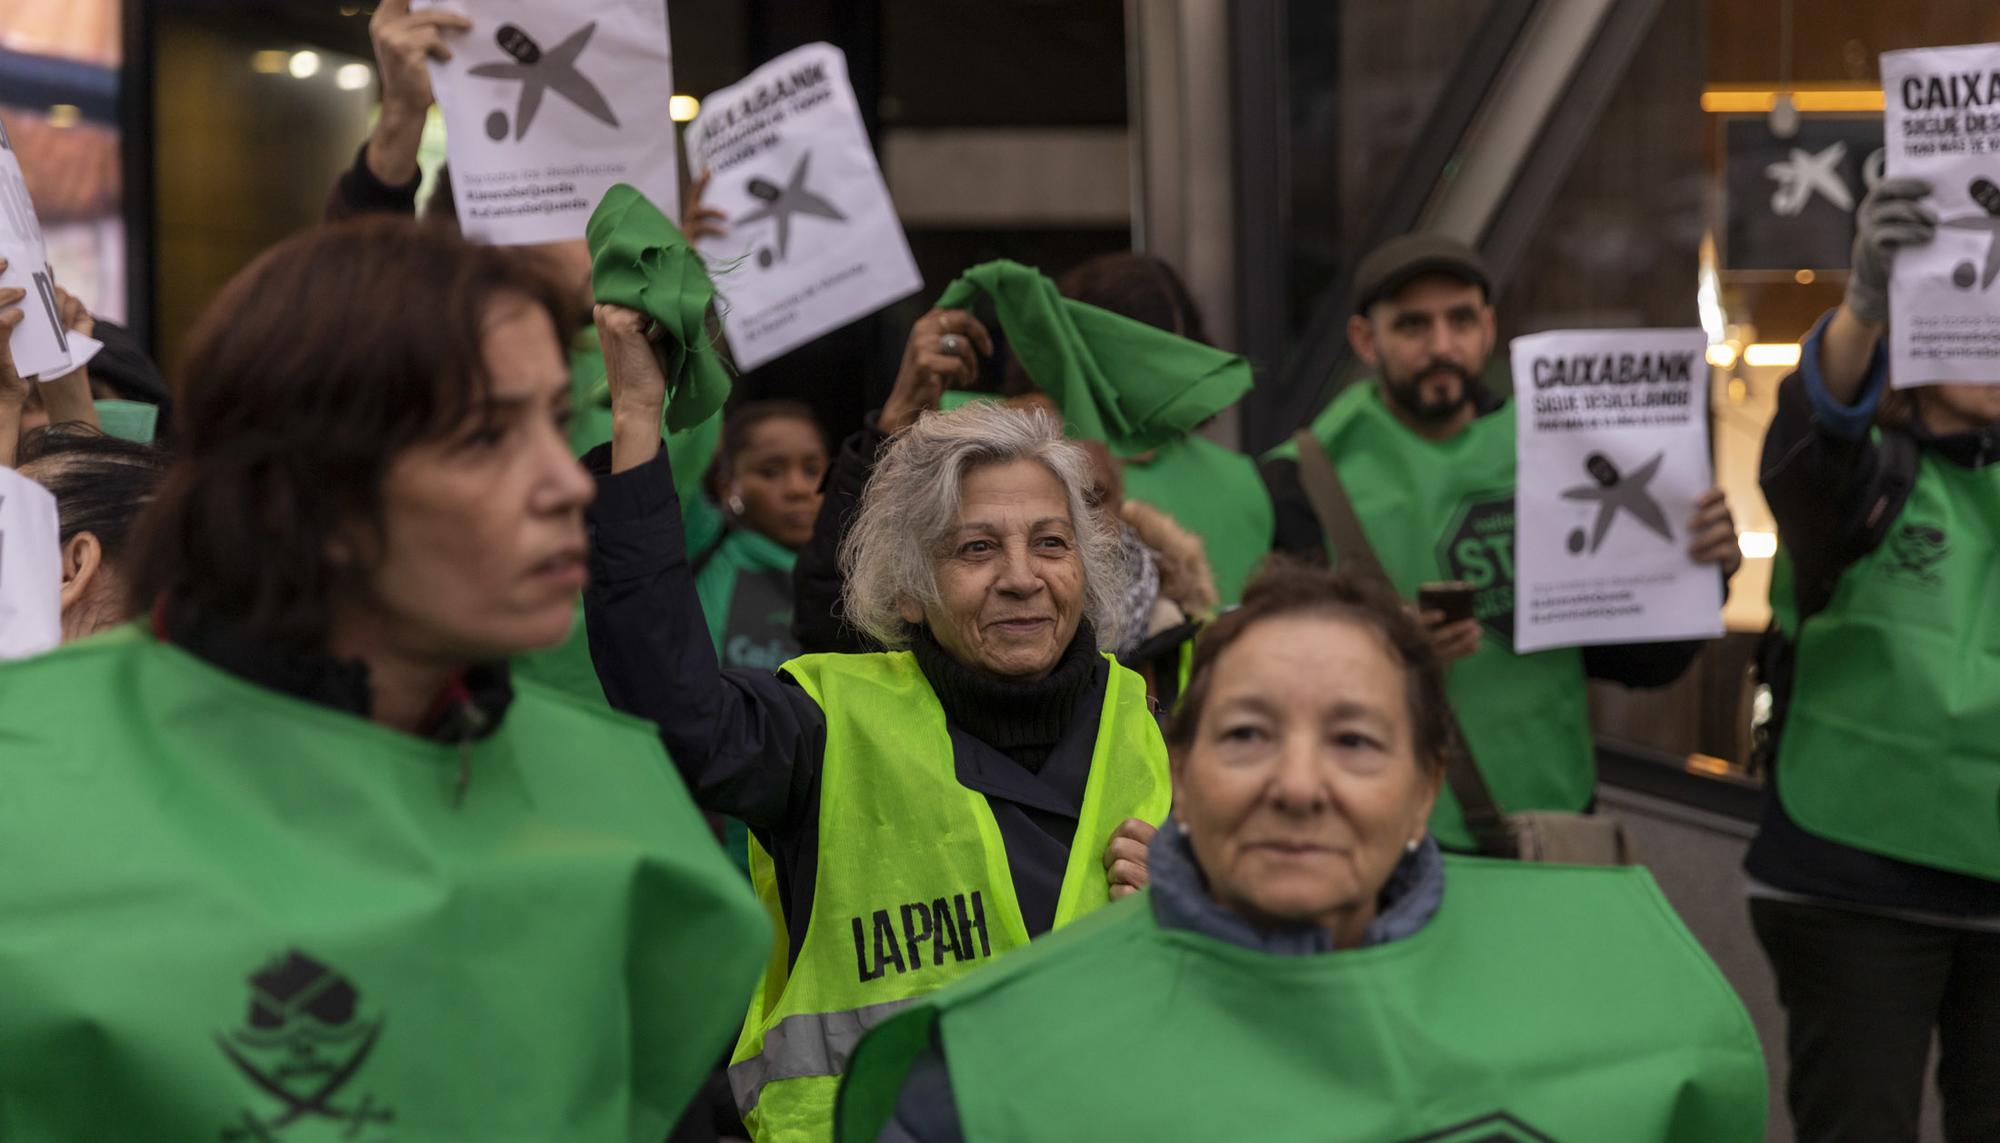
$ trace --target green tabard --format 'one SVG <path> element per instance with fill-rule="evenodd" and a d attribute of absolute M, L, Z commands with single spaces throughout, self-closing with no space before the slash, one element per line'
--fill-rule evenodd
<path fill-rule="evenodd" d="M 2000 465 L 1969 470 L 1925 454 L 1908 500 L 1876 549 L 1844 572 L 1827 607 L 1798 626 L 1794 692 L 1779 748 L 1779 795 L 1786 811 L 1801 827 L 1838 843 L 1926 866 L 2000 881 Z"/>
<path fill-rule="evenodd" d="M 0 1138 L 405 1143 L 515 1139 L 656 1143 L 669 1131 L 737 1025 L 771 937 L 756 900 L 720 855 L 650 727 L 524 682 L 496 733 L 467 749 L 469 783 L 454 805 L 462 751 L 256 686 L 129 628 L 0 670 L 0 955 Z"/>
<path fill-rule="evenodd" d="M 897 1014 L 862 1041 L 839 1096 L 837 1139 L 872 1142 L 891 1111 L 909 1064 L 937 1032 L 950 1070 L 953 1097 L 969 1143 L 1060 1140 L 1233 1139 L 1342 1143 L 1753 1143 L 1764 1138 L 1767 1080 L 1758 1040 L 1741 1002 L 1641 868 L 1589 868 L 1447 858 L 1444 904 L 1425 929 L 1390 944 L 1318 955 L 1277 956 L 1157 923 L 1149 891 L 1123 901 Z"/>

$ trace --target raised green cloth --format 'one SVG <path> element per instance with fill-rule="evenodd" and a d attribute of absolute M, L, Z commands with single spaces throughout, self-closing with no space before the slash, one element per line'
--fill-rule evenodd
<path fill-rule="evenodd" d="M 1241 397 L 1253 384 L 1249 363 L 1241 357 L 1061 295 L 1053 281 L 1031 268 L 1002 259 L 973 267 L 948 286 L 936 304 L 941 309 L 968 309 L 981 294 L 992 299 L 1011 347 L 1032 381 L 1058 404 L 1073 436 L 1103 441 L 1115 455 L 1126 457 L 1155 449 L 1179 438 Z"/>
<path fill-rule="evenodd" d="M 587 223 L 586 238 L 592 257 L 592 283 L 595 300 L 646 312 L 666 334 L 658 345 L 667 379 L 666 427 L 673 433 L 701 424 L 722 407 L 730 391 L 730 372 L 714 349 L 705 318 L 715 291 L 704 264 L 672 221 L 632 186 L 620 183 L 608 189 Z"/>

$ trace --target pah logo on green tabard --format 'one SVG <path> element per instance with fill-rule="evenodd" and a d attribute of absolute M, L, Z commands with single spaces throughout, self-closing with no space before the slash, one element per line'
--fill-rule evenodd
<path fill-rule="evenodd" d="M 341 1138 L 363 1140 L 377 1137 L 367 1128 L 395 1123 L 395 1112 L 367 1094 L 342 1100 L 377 1045 L 386 1021 L 383 1017 L 365 1018 L 359 992 L 353 983 L 332 968 L 295 949 L 249 976 L 249 1006 L 243 1027 L 215 1037 L 216 1044 L 260 1096 L 220 1130 L 222 1143 L 270 1143 L 287 1138 L 291 1129 L 312 1121 L 328 1121 L 343 1128 Z"/>
<path fill-rule="evenodd" d="M 1902 523 L 1889 538 L 1887 573 L 1890 578 L 1934 588 L 1942 586 L 1943 578 L 1936 567 L 1950 552 L 1948 537 L 1943 529 L 1933 524 L 1918 522 Z"/>

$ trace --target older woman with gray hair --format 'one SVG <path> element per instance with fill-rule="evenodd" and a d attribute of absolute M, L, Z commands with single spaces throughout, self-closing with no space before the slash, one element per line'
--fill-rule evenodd
<path fill-rule="evenodd" d="M 719 669 L 694 590 L 668 460 L 657 435 L 666 382 L 632 310 L 598 307 L 614 409 L 613 441 L 585 460 L 599 475 L 586 606 L 592 655 L 612 705 L 653 721 L 699 803 L 750 825 L 752 876 L 781 933 L 728 1071 L 745 1122 L 756 1139 L 829 1139 L 836 1085 L 859 1035 L 903 1006 L 1143 883 L 1144 842 L 1169 809 L 1165 747 L 1138 678 L 1097 648 L 1116 643 L 1125 575 L 1116 534 L 1088 499 L 1089 461 L 1049 416 L 981 405 L 921 418 L 891 439 L 868 485 L 842 552 L 845 615 L 888 651 L 801 656 L 774 674 Z"/>

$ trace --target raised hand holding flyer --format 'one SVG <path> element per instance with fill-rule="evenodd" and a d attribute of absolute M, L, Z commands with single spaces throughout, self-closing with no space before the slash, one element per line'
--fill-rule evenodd
<path fill-rule="evenodd" d="M 43 235 L 19 162 L 4 128 L 0 126 L 0 257 L 6 260 L 6 269 L 0 272 L 0 287 L 21 289 L 27 294 L 21 305 L 25 319 L 13 331 L 9 345 L 19 376 L 51 379 L 68 374 L 79 363 L 73 358 L 69 335 L 61 321 L 53 274 L 48 264 Z"/>
<path fill-rule="evenodd" d="M 1516 574 L 1515 649 L 1524 652 L 1555 647 L 1713 637 L 1722 634 L 1722 585 L 1717 569 L 1690 559 L 1686 524 L 1712 479 L 1707 420 L 1709 382 L 1705 335 L 1701 329 L 1556 331 L 1517 338 L 1511 348 L 1517 403 Z"/>
<path fill-rule="evenodd" d="M 1884 52 L 1881 59 L 1885 104 L 1886 175 L 1919 178 L 1932 183 L 1932 195 L 1924 202 L 1939 218 L 1936 236 L 1928 245 L 1900 248 L 1895 257 L 1890 286 L 1889 350 L 1891 383 L 1900 388 L 1939 382 L 2000 384 L 2000 44 Z"/>
<path fill-rule="evenodd" d="M 728 235 L 698 244 L 722 298 L 723 327 L 738 367 L 749 370 L 913 293 L 923 285 L 869 142 L 841 51 L 818 42 L 780 56 L 739 83 L 708 95 L 687 134 L 691 168 L 712 175 L 705 202 L 727 213 Z"/>
<path fill-rule="evenodd" d="M 672 218 L 678 214 L 677 134 L 668 112 L 673 86 L 666 0 L 605 0 L 585 6 L 558 0 L 421 0 L 414 7 L 445 7 L 469 16 L 474 27 L 448 37 L 453 59 L 429 63 L 433 89 L 445 119 L 455 207 L 461 231 L 470 239 L 496 245 L 582 240 L 589 215 L 611 185 L 622 181 L 638 188 Z"/>

